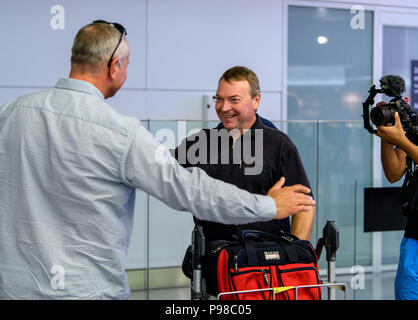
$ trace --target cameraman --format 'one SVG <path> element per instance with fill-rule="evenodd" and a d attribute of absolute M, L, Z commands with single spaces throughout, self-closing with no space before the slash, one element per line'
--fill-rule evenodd
<path fill-rule="evenodd" d="M 411 142 L 406 136 L 400 120 L 399 114 L 395 112 L 395 125 L 382 126 L 378 126 L 376 135 L 381 138 L 381 160 L 385 175 L 389 182 L 393 183 L 401 179 L 406 170 L 406 162 L 407 156 L 412 159 L 415 164 L 418 164 L 418 146 Z M 404 236 L 401 243 L 400 250 L 400 255 L 395 283 L 395 298 L 398 300 L 418 300 L 418 214 L 408 218 Z M 385 103 L 380 102 L 378 106 Z"/>

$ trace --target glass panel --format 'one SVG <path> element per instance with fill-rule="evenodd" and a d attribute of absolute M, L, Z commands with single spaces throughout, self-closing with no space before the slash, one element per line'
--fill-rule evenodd
<path fill-rule="evenodd" d="M 382 264 L 385 265 L 385 264 L 389 265 L 398 264 L 399 257 L 400 251 L 400 244 L 404 234 L 404 231 L 387 231 L 383 232 L 382 241 L 382 248 L 385 248 L 382 251 Z"/>
<path fill-rule="evenodd" d="M 350 275 L 351 279 L 347 278 L 346 283 L 350 283 L 353 279 L 354 274 L 358 275 L 362 271 L 364 267 L 371 266 L 373 262 L 371 248 L 373 244 L 373 236 L 377 233 L 373 232 L 364 233 L 364 188 L 371 188 L 380 184 L 380 180 L 371 181 L 369 180 L 360 179 L 356 181 L 356 188 L 357 190 L 355 200 L 356 200 L 355 243 L 355 259 L 353 265 L 357 267 L 351 270 L 353 275 Z M 352 289 L 353 299 L 358 300 L 370 299 L 370 293 L 376 299 L 393 299 L 393 289 L 394 273 L 374 273 L 366 277 L 363 288 Z M 399 247 L 403 231 L 385 231 L 383 232 L 378 232 L 377 241 L 381 241 L 380 245 L 381 249 L 381 261 L 382 265 L 390 265 L 397 264 L 399 256 Z M 388 278 L 381 282 L 375 281 L 378 277 Z M 359 281 L 356 285 L 360 285 Z"/>
<path fill-rule="evenodd" d="M 365 29 L 353 29 L 350 24 L 353 17 L 349 9 L 333 9 L 317 7 L 309 7 L 289 6 L 288 40 L 288 107 L 287 112 L 289 120 L 360 120 L 362 98 L 367 96 L 367 91 L 371 84 L 372 74 L 372 15 L 371 11 L 365 11 Z"/>
<path fill-rule="evenodd" d="M 333 9 L 318 7 L 289 6 L 288 43 L 288 75 L 287 118 L 291 120 L 329 120 L 333 122 L 318 122 L 317 167 L 314 172 L 316 185 L 317 214 L 316 219 L 317 237 L 321 237 L 323 228 L 328 220 L 335 220 L 340 233 L 340 247 L 337 253 L 336 267 L 351 267 L 355 261 L 370 265 L 371 253 L 371 235 L 364 235 L 359 232 L 362 221 L 362 216 L 356 205 L 356 181 L 369 182 L 372 176 L 372 136 L 364 130 L 361 120 L 362 111 L 361 103 L 367 96 L 372 80 L 372 46 L 373 24 L 371 11 L 364 11 L 364 29 L 354 29 L 351 24 L 353 15 L 349 9 Z M 323 253 L 320 263 L 320 268 L 326 268 L 326 260 Z M 289 127 L 288 136 L 295 136 L 294 128 Z"/>
<path fill-rule="evenodd" d="M 373 232 L 364 233 L 364 189 L 374 187 L 377 183 L 373 183 L 372 179 L 358 177 L 355 182 L 355 218 L 354 223 L 355 227 L 354 232 L 354 247 L 355 253 L 353 262 L 353 266 L 355 265 L 359 265 L 363 267 L 370 266 L 372 265 L 372 258 Z"/>
<path fill-rule="evenodd" d="M 316 121 L 277 121 L 273 123 L 278 129 L 288 134 L 290 139 L 291 139 L 297 148 L 301 157 L 303 165 L 309 180 L 314 197 L 316 200 L 317 190 L 316 191 L 317 183 L 317 147 L 318 149 L 317 140 L 317 130 L 318 126 Z M 318 238 L 318 230 L 317 219 L 315 218 L 314 224 L 312 229 L 311 240 L 314 244 Z"/>
<path fill-rule="evenodd" d="M 357 229 L 362 223 L 357 215 L 358 209 L 356 205 L 356 187 L 357 181 L 371 181 L 372 173 L 372 136 L 363 127 L 363 122 L 319 122 L 318 168 L 317 218 L 320 236 L 322 236 L 322 229 L 328 219 L 335 221 L 339 231 L 340 241 L 340 246 L 337 252 L 336 267 L 352 267 L 359 260 L 367 260 L 371 255 L 371 235 L 363 235 L 359 238 Z M 326 257 L 322 257 L 320 267 L 326 267 Z M 360 241 L 361 245 L 356 248 L 356 242 Z"/>
<path fill-rule="evenodd" d="M 383 31 L 383 63 L 382 74 L 384 75 L 393 74 L 401 76 L 405 81 L 406 85 L 406 96 L 408 96 L 412 93 L 411 82 L 411 60 L 418 60 L 418 43 L 415 41 L 418 36 L 418 28 L 406 27 L 402 27 L 384 26 Z M 404 231 L 393 231 L 389 232 L 383 232 L 382 239 L 382 247 L 386 249 L 382 251 L 382 264 L 397 264 L 399 256 L 399 248 L 401 240 L 403 236 Z M 394 184 L 390 184 L 383 176 L 383 186 L 401 186 L 403 182 L 404 178 Z M 399 55 L 399 51 L 395 48 L 403 48 L 403 53 Z M 390 98 L 383 96 L 383 100 L 388 101 Z"/>
<path fill-rule="evenodd" d="M 149 195 L 149 290 L 161 288 L 168 286 L 176 287 L 181 286 L 190 285 L 190 280 L 186 278 L 180 270 L 185 252 L 187 248 L 191 243 L 191 237 L 194 224 L 191 214 L 186 212 L 180 212 L 170 208 L 158 200 Z M 170 149 L 176 148 L 184 138 L 205 127 L 215 127 L 215 122 L 191 121 L 150 121 L 149 126 L 149 130 L 159 142 L 164 144 Z M 175 268 L 170 274 L 170 279 L 165 279 L 164 272 L 160 268 Z M 149 299 L 158 299 L 161 297 L 155 294 L 150 294 Z"/>
<path fill-rule="evenodd" d="M 406 82 L 406 96 L 411 95 L 411 60 L 418 60 L 418 44 L 416 40 L 418 36 L 418 28 L 406 27 L 400 27 L 384 26 L 383 31 L 383 65 L 382 74 L 384 75 L 393 74 L 401 76 Z M 402 48 L 402 54 L 399 54 L 399 48 Z"/>

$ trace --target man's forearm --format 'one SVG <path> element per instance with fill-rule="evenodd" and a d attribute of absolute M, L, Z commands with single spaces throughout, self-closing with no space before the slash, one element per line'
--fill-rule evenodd
<path fill-rule="evenodd" d="M 185 169 L 175 160 L 164 146 L 159 144 L 149 132 L 142 126 L 138 126 L 137 131 L 133 139 L 130 150 L 124 163 L 129 164 L 124 167 L 122 178 L 124 182 L 131 186 L 142 190 L 171 207 L 177 210 L 189 211 L 200 220 L 214 221 L 226 224 L 244 224 L 262 221 L 268 221 L 274 219 L 277 214 L 277 207 L 274 199 L 265 195 L 252 194 L 233 185 L 211 178 L 202 169 L 195 167 Z"/>
<path fill-rule="evenodd" d="M 401 149 L 395 150 L 393 145 L 387 142 L 382 140 L 381 143 L 381 158 L 382 164 L 386 178 L 392 183 L 397 181 L 401 179 L 404 173 L 405 169 L 405 160 L 406 156 Z"/>
<path fill-rule="evenodd" d="M 416 163 L 418 163 L 418 146 L 413 143 L 408 139 L 403 139 L 401 143 L 397 146 L 401 149 Z"/>
<path fill-rule="evenodd" d="M 291 232 L 294 235 L 303 240 L 308 240 L 310 239 L 313 223 L 315 211 L 315 207 L 313 206 L 311 210 L 304 212 L 300 212 L 296 214 L 292 217 Z"/>

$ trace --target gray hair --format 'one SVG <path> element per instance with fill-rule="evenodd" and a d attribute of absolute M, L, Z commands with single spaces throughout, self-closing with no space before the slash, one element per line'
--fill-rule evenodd
<path fill-rule="evenodd" d="M 120 38 L 121 34 L 115 27 L 104 23 L 92 23 L 80 29 L 75 38 L 73 43 L 71 60 L 72 68 L 77 66 L 95 73 L 102 65 L 107 63 Z M 129 51 L 128 41 L 124 35 L 123 39 L 114 55 L 119 59 L 120 68 L 123 68 L 123 61 L 127 58 Z"/>

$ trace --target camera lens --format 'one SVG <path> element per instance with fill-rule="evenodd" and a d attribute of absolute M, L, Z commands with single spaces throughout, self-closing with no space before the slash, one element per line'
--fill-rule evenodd
<path fill-rule="evenodd" d="M 380 126 L 384 124 L 386 119 L 386 111 L 379 107 L 376 107 L 372 109 L 370 113 L 370 118 L 373 124 L 377 126 Z"/>
<path fill-rule="evenodd" d="M 380 107 L 376 107 L 371 110 L 370 115 L 370 119 L 374 125 L 378 126 L 385 125 L 389 123 L 394 124 L 394 112 L 395 111 L 390 108 Z"/>

